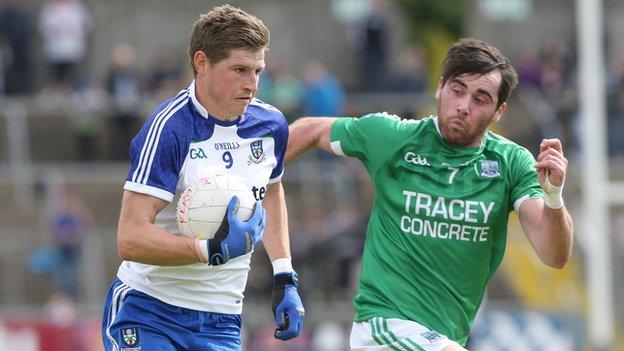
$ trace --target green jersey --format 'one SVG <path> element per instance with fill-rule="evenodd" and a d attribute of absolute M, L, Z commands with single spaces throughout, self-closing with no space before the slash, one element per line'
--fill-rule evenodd
<path fill-rule="evenodd" d="M 489 131 L 480 146 L 475 148 L 453 146 L 442 139 L 435 116 L 414 122 L 380 112 L 359 118 L 340 118 L 333 123 L 331 130 L 331 147 L 335 153 L 355 157 L 363 162 L 375 186 L 375 199 L 368 226 L 358 293 L 354 299 L 355 319 L 358 323 L 375 317 L 408 319 L 444 334 L 463 345 L 467 339 L 473 319 L 482 300 L 487 282 L 499 266 L 505 250 L 508 216 L 524 199 L 543 196 L 534 167 L 534 158 L 526 149 Z"/>

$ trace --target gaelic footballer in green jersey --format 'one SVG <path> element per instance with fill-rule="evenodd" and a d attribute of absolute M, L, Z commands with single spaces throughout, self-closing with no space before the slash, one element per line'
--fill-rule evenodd
<path fill-rule="evenodd" d="M 385 114 L 374 114 L 359 118 L 304 118 L 292 123 L 285 157 L 287 164 L 313 147 L 362 160 L 377 192 L 368 226 L 358 293 L 354 300 L 355 315 L 350 342 L 352 351 L 388 351 L 392 350 L 463 351 L 475 315 L 482 301 L 485 287 L 504 256 L 508 216 L 511 211 L 516 211 L 525 234 L 538 256 L 546 265 L 562 268 L 570 257 L 573 238 L 572 220 L 564 206 L 561 194 L 567 170 L 567 163 L 560 140 L 544 139 L 536 162 L 526 149 L 489 131 L 488 127 L 499 120 L 507 107 L 506 101 L 517 82 L 517 75 L 505 57 L 494 47 L 476 39 L 462 39 L 450 49 L 442 67 L 442 76 L 436 92 L 437 116 L 417 121 L 404 120 Z"/>
<path fill-rule="evenodd" d="M 505 249 L 508 215 L 526 199 L 542 196 L 531 154 L 525 149 L 493 133 L 487 133 L 481 146 L 468 148 L 454 146 L 443 139 L 439 131 L 436 117 L 416 121 L 404 120 L 384 114 L 371 114 L 358 119 L 342 118 L 335 121 L 331 129 L 331 148 L 337 154 L 356 157 L 362 160 L 375 186 L 375 199 L 368 226 L 358 293 L 354 300 L 356 323 L 377 317 L 407 319 L 417 322 L 464 344 L 473 319 L 482 300 L 486 285 L 501 262 Z"/>

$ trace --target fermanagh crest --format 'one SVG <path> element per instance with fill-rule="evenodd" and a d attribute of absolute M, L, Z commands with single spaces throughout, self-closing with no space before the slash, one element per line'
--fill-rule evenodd
<path fill-rule="evenodd" d="M 262 144 L 263 140 L 257 140 L 250 143 L 251 154 L 247 163 L 248 165 L 253 163 L 257 164 L 260 163 L 265 160 L 266 156 L 263 149 L 263 145 Z"/>
<path fill-rule="evenodd" d="M 481 161 L 481 177 L 490 178 L 494 178 L 502 176 L 499 170 L 499 166 L 497 161 L 485 160 L 487 161 Z"/>

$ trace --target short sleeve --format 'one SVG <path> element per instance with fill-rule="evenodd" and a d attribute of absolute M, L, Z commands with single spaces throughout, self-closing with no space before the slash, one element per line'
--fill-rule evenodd
<path fill-rule="evenodd" d="M 175 124 L 162 119 L 155 118 L 147 122 L 137 136 L 131 142 L 131 164 L 124 189 L 153 196 L 169 202 L 173 200 L 182 164 L 180 139 L 176 136 Z"/>
<path fill-rule="evenodd" d="M 332 124 L 330 138 L 332 151 L 338 155 L 355 157 L 361 160 L 370 171 L 387 159 L 388 155 L 394 151 L 393 147 L 401 143 L 392 141 L 402 140 L 400 138 L 406 137 L 404 125 L 399 117 L 385 113 L 376 113 L 357 118 L 344 117 L 338 119 Z"/>
<path fill-rule="evenodd" d="M 532 198 L 543 198 L 543 191 L 541 188 L 535 168 L 535 160 L 528 150 L 522 148 L 519 149 L 514 158 L 512 171 L 514 180 L 511 195 L 511 199 L 513 202 L 514 209 L 517 213 L 520 205 L 524 200 Z"/>

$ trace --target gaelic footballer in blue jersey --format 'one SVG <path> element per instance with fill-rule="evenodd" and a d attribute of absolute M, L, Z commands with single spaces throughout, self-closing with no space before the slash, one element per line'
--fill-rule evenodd
<path fill-rule="evenodd" d="M 245 236 L 251 235 L 254 244 L 262 240 L 273 265 L 275 277 L 273 301 L 276 330 L 275 337 L 285 340 L 298 336 L 302 328 L 304 309 L 297 291 L 297 276 L 291 266 L 285 200 L 281 183 L 288 132 L 286 120 L 280 111 L 255 99 L 259 76 L 265 65 L 264 56 L 270 34 L 261 20 L 239 9 L 225 4 L 200 16 L 193 29 L 189 45 L 189 55 L 195 78 L 187 88 L 158 106 L 136 137 L 132 140 L 130 169 L 125 184 L 117 237 L 119 254 L 123 260 L 107 297 L 103 318 L 102 335 L 106 350 L 241 350 L 240 335 L 243 294 L 249 270 L 253 245 L 246 244 Z M 246 222 L 229 223 L 227 235 L 207 240 L 201 240 L 181 236 L 176 226 L 175 203 L 185 188 L 196 178 L 214 173 L 225 173 L 239 177 L 258 201 L 251 219 Z M 212 261 L 217 252 L 220 259 Z"/>

